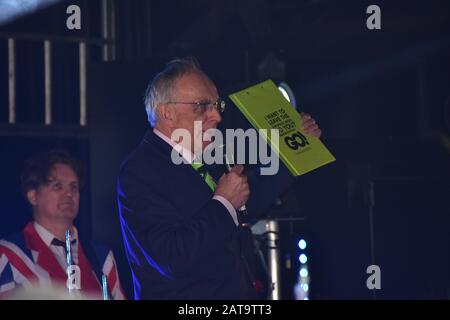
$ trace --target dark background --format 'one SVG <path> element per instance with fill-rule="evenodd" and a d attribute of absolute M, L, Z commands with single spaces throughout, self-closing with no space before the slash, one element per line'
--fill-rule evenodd
<path fill-rule="evenodd" d="M 450 3 L 446 1 L 337 1 L 326 0 L 170 1 L 118 0 L 114 2 L 116 25 L 116 60 L 102 61 L 100 46 L 92 41 L 101 38 L 101 0 L 85 1 L 63 1 L 0 26 L 0 169 L 2 180 L 0 196 L 0 236 L 20 230 L 30 216 L 30 210 L 20 192 L 19 176 L 25 159 L 39 151 L 65 147 L 84 162 L 87 182 L 82 193 L 80 214 L 77 223 L 83 233 L 111 246 L 115 251 L 124 285 L 131 298 L 132 294 L 129 271 L 123 253 L 115 193 L 116 178 L 121 160 L 140 140 L 147 126 L 142 97 L 148 82 L 171 58 L 194 55 L 224 95 L 260 80 L 284 80 L 292 87 L 301 110 L 312 114 L 322 128 L 324 142 L 337 158 L 335 162 L 299 178 L 266 215 L 282 217 L 305 217 L 303 222 L 281 223 L 281 235 L 283 268 L 282 289 L 284 298 L 291 299 L 298 269 L 296 243 L 301 236 L 307 239 L 312 299 L 450 299 L 450 178 L 449 156 L 450 148 Z M 63 37 L 67 39 L 91 39 L 88 54 L 88 126 L 79 127 L 78 48 L 76 42 L 54 41 L 52 52 L 53 125 L 44 126 L 44 58 L 42 41 L 46 37 Z M 7 37 L 16 37 L 17 97 L 17 123 L 8 125 L 8 80 Z M 81 7 L 82 29 L 73 31 L 66 28 L 66 7 L 75 3 Z M 375 263 L 381 267 L 381 290 L 371 291 L 366 288 L 366 267 Z M 368 30 L 366 9 L 371 3 L 381 7 L 381 30 Z M 230 103 L 224 115 L 224 127 L 237 127 L 249 125 Z M 284 268 L 284 260 L 290 258 L 293 263 L 291 270 Z"/>

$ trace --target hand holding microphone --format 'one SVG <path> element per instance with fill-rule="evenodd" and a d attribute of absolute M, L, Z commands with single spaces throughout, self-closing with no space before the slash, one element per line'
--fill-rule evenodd
<path fill-rule="evenodd" d="M 229 173 L 232 169 L 231 163 L 234 163 L 233 157 L 231 154 L 227 153 L 225 153 L 224 158 L 226 167 Z M 245 203 L 238 209 L 237 209 L 239 212 L 245 215 L 248 213 L 246 207 Z M 242 170 L 240 171 L 242 174 L 243 168 L 243 166 L 241 165 L 242 166 Z M 247 178 L 245 176 L 246 180 L 247 182 Z M 248 187 L 248 182 L 247 185 Z M 247 198 L 248 200 L 248 197 Z"/>
<path fill-rule="evenodd" d="M 227 199 L 232 204 L 234 208 L 243 213 L 246 213 L 245 203 L 246 203 L 250 195 L 250 191 L 246 176 L 242 174 L 244 167 L 241 165 L 237 165 L 233 167 L 229 167 L 229 171 L 227 174 L 223 174 L 219 180 L 215 190 L 215 195 L 219 195 Z"/>

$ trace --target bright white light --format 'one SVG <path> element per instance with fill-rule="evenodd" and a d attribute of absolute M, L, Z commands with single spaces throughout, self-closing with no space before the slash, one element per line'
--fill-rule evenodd
<path fill-rule="evenodd" d="M 284 88 L 282 87 L 278 87 L 279 90 L 287 101 L 290 102 L 290 98 L 288 94 Z"/>
<path fill-rule="evenodd" d="M 309 285 L 306 283 L 305 282 L 302 286 L 304 291 L 307 292 L 308 292 L 309 288 Z"/>
<path fill-rule="evenodd" d="M 300 263 L 305 264 L 307 261 L 307 256 L 305 254 L 301 254 L 299 257 L 299 259 Z"/>
<path fill-rule="evenodd" d="M 297 108 L 296 101 L 294 94 L 291 88 L 286 83 L 282 82 L 278 85 L 279 92 L 280 91 L 285 99 L 295 108 Z"/>
<path fill-rule="evenodd" d="M 303 239 L 301 239 L 298 243 L 298 247 L 302 250 L 304 250 L 306 248 L 307 244 L 305 240 Z"/>
<path fill-rule="evenodd" d="M 37 10 L 45 7 L 55 3 L 61 0 L 0 0 L 0 25 L 8 22 L 18 18 L 24 15 L 33 13 Z"/>
<path fill-rule="evenodd" d="M 303 268 L 300 269 L 300 275 L 303 279 L 304 278 L 308 276 L 308 271 L 307 269 L 303 267 Z"/>

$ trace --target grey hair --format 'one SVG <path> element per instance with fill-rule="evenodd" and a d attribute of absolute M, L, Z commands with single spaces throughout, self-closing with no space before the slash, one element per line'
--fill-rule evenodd
<path fill-rule="evenodd" d="M 145 107 L 149 123 L 153 128 L 158 120 L 156 110 L 159 104 L 170 101 L 172 98 L 173 88 L 177 79 L 186 74 L 197 73 L 204 75 L 197 60 L 191 56 L 186 58 L 174 59 L 167 64 L 164 70 L 157 74 L 150 82 L 146 90 L 144 100 Z"/>

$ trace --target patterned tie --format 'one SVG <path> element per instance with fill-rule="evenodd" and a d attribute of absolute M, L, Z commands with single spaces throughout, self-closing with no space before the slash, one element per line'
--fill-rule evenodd
<path fill-rule="evenodd" d="M 204 164 L 197 162 L 193 162 L 191 165 L 201 176 L 207 184 L 212 191 L 214 192 L 216 187 L 216 183 L 213 178 L 204 167 Z"/>

